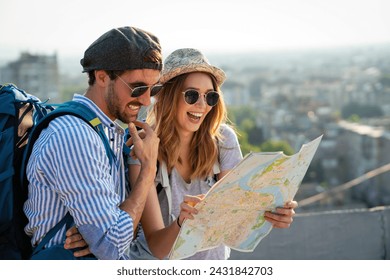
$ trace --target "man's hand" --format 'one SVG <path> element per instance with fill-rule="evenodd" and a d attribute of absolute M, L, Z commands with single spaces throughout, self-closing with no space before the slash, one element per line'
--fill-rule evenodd
<path fill-rule="evenodd" d="M 140 161 L 142 165 L 150 163 L 156 164 L 157 160 L 159 141 L 160 141 L 156 134 L 148 124 L 143 122 L 135 121 L 128 125 L 131 137 L 126 143 L 127 147 L 133 145 L 133 148 L 130 155 L 134 158 L 136 158 Z M 137 131 L 136 126 L 137 126 L 143 130 Z"/>
<path fill-rule="evenodd" d="M 298 207 L 298 203 L 295 201 L 290 201 L 285 204 L 283 208 L 276 208 L 275 212 L 271 212 L 269 211 L 265 212 L 264 216 L 267 221 L 271 223 L 272 223 L 273 227 L 278 228 L 289 228 L 291 224 L 293 221 L 293 217 L 295 214 L 294 208 Z"/>
<path fill-rule="evenodd" d="M 91 254 L 89 247 L 85 248 L 85 247 L 89 245 L 87 244 L 78 230 L 74 225 L 73 227 L 69 229 L 66 233 L 66 238 L 64 246 L 65 249 L 76 249 L 78 248 L 81 249 L 73 253 L 75 257 L 80 257 L 85 256 Z"/>

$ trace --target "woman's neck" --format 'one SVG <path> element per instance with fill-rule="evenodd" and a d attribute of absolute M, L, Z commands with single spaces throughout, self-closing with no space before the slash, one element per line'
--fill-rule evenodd
<path fill-rule="evenodd" d="M 189 147 L 192 139 L 194 135 L 194 132 L 186 132 L 182 131 L 181 133 L 179 130 L 180 144 L 181 148 L 182 146 Z"/>
<path fill-rule="evenodd" d="M 180 148 L 179 146 L 180 151 L 179 153 L 180 161 L 175 166 L 176 169 L 182 177 L 187 183 L 191 182 L 190 178 L 192 173 L 191 166 L 190 161 L 189 163 L 190 145 L 191 141 L 194 134 L 192 133 L 181 133 L 180 136 Z"/>

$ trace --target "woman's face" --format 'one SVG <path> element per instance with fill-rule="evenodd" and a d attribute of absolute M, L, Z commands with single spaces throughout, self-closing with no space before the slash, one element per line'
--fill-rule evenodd
<path fill-rule="evenodd" d="M 191 105 L 186 103 L 183 92 L 181 95 L 178 106 L 177 120 L 179 132 L 184 133 L 193 133 L 198 130 L 203 121 L 212 108 L 212 107 L 207 104 L 205 98 L 205 94 L 210 91 L 214 90 L 212 81 L 211 77 L 207 74 L 199 72 L 195 72 L 188 75 L 183 85 L 182 92 L 189 90 L 189 89 L 198 91 L 200 95 L 196 103 Z"/>

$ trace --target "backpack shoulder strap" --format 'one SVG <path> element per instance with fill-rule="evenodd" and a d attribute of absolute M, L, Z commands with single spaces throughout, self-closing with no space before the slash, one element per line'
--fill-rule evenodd
<path fill-rule="evenodd" d="M 36 254 L 37 253 L 43 249 L 44 247 L 55 235 L 65 224 L 66 226 L 66 230 L 70 228 L 73 222 L 73 218 L 68 211 L 67 214 L 52 228 L 49 231 L 44 237 L 41 241 L 34 249 L 32 255 Z"/>
<path fill-rule="evenodd" d="M 25 170 L 27 163 L 29 157 L 30 157 L 34 143 L 38 138 L 42 130 L 46 128 L 49 125 L 50 121 L 58 117 L 66 115 L 72 115 L 82 119 L 92 127 L 98 134 L 102 140 L 106 151 L 107 156 L 111 166 L 113 162 L 115 157 L 113 152 L 110 147 L 109 142 L 105 133 L 101 122 L 94 112 L 85 105 L 79 102 L 69 101 L 64 103 L 41 119 L 33 129 L 31 132 L 23 159 L 22 163 L 21 182 L 25 183 L 27 182 L 26 177 Z"/>
<path fill-rule="evenodd" d="M 172 214 L 172 195 L 170 183 L 169 179 L 169 175 L 167 169 L 166 163 L 163 161 L 158 161 L 157 164 L 157 172 L 156 176 L 155 181 L 157 192 L 158 195 L 163 189 L 165 191 L 166 199 L 167 197 L 168 206 L 169 218 L 169 222 L 172 222 L 173 219 Z"/>
<path fill-rule="evenodd" d="M 158 194 L 163 190 L 165 190 L 165 194 L 167 199 L 168 205 L 168 209 L 170 222 L 172 222 L 174 218 L 172 214 L 172 194 L 170 182 L 166 164 L 164 161 L 157 163 L 157 172 L 155 180 L 156 189 Z M 220 173 L 220 169 L 219 160 L 218 160 L 214 163 L 213 168 L 213 176 L 208 177 L 208 179 L 206 179 L 209 183 L 210 189 L 212 186 L 218 179 L 217 175 Z M 215 180 L 210 180 L 212 178 Z"/>
<path fill-rule="evenodd" d="M 217 137 L 216 141 L 218 152 L 217 160 L 216 161 L 213 166 L 213 175 L 212 177 L 216 183 L 218 180 L 218 174 L 221 172 L 220 167 L 220 153 L 219 144 L 219 140 Z"/>
<path fill-rule="evenodd" d="M 79 102 L 73 101 L 69 101 L 62 104 L 55 110 L 51 114 L 55 115 L 47 121 L 49 122 L 56 117 L 64 115 L 72 115 L 78 117 L 82 119 L 90 125 L 98 134 L 102 140 L 106 151 L 107 156 L 111 166 L 115 156 L 113 152 L 110 147 L 109 142 L 103 128 L 103 126 L 100 120 L 96 115 L 90 108 L 83 104 Z"/>

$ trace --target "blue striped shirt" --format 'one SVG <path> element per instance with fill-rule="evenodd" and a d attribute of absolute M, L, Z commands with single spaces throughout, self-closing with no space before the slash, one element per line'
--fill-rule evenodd
<path fill-rule="evenodd" d="M 126 254 L 133 236 L 133 222 L 131 217 L 124 211 L 118 208 L 126 197 L 127 193 L 125 181 L 122 151 L 124 130 L 117 123 L 113 122 L 89 99 L 81 95 L 76 94 L 72 100 L 85 104 L 97 114 L 103 125 L 111 147 L 116 157 L 114 163 L 110 166 L 102 140 L 94 130 L 85 122 L 77 117 L 68 115 L 59 117 L 51 121 L 47 129 L 43 130 L 33 149 L 27 168 L 27 177 L 29 181 L 29 196 L 24 206 L 24 210 L 29 220 L 28 224 L 25 228 L 26 233 L 32 236 L 32 243 L 35 247 L 46 233 L 60 221 L 69 211 L 83 236 L 89 245 L 91 251 L 98 259 L 128 259 Z M 61 229 L 51 241 L 48 246 L 63 243 L 65 229 Z"/>

